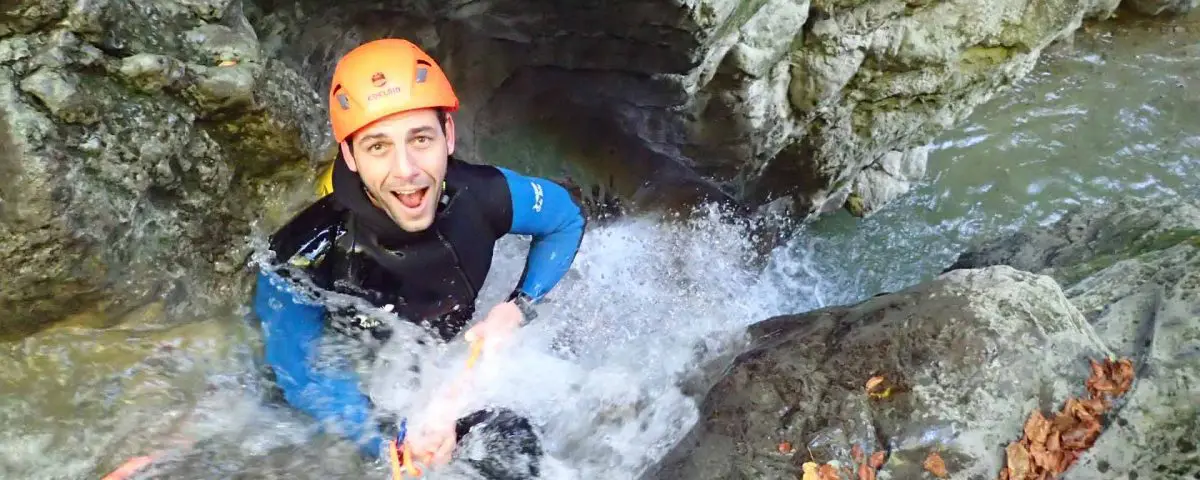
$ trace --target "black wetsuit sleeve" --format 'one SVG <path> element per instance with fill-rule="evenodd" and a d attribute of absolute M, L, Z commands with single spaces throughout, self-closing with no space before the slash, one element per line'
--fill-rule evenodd
<path fill-rule="evenodd" d="M 344 213 L 343 209 L 330 195 L 322 198 L 299 213 L 270 237 L 270 249 L 274 255 L 273 264 L 290 263 L 305 270 L 311 276 L 314 283 L 324 288 L 328 288 L 330 273 L 326 262 L 321 262 L 322 257 L 331 247 L 337 233 L 337 227 Z"/>

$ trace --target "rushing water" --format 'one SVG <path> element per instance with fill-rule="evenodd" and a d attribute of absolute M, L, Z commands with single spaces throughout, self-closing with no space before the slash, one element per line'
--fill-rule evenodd
<path fill-rule="evenodd" d="M 967 122 L 936 140 L 928 169 L 932 177 L 920 188 L 863 221 L 842 213 L 825 218 L 797 237 L 789 248 L 825 260 L 815 266 L 823 278 L 834 283 L 846 295 L 832 300 L 847 300 L 899 289 L 938 274 L 972 241 L 1031 224 L 1052 222 L 1069 209 L 1126 198 L 1200 197 L 1200 67 L 1197 22 L 1174 30 L 1160 23 L 1149 26 L 1132 25 L 1116 36 L 1105 30 L 1078 35 L 1074 48 L 1056 47 L 1029 76 L 1007 93 L 976 109 Z"/>
<path fill-rule="evenodd" d="M 1200 196 L 1200 97 L 1196 93 L 1198 52 L 1185 35 L 1150 33 L 1097 38 L 1052 56 L 1013 91 L 978 109 L 966 124 L 938 139 L 929 170 L 935 175 L 913 193 L 864 221 L 837 214 L 801 230 L 788 244 L 770 253 L 763 268 L 749 256 L 754 241 L 743 227 L 714 213 L 686 222 L 631 217 L 589 232 L 576 264 L 537 323 L 521 334 L 519 349 L 486 354 L 477 371 L 473 402 L 503 404 L 527 413 L 542 430 L 550 461 L 547 478 L 629 478 L 655 460 L 697 419 L 685 386 L 697 366 L 737 340 L 737 328 L 777 313 L 796 312 L 904 287 L 936 274 L 972 239 L 1029 223 L 1050 221 L 1072 206 L 1130 196 Z M 386 478 L 384 469 L 352 463 L 352 448 L 327 438 L 314 438 L 307 418 L 264 400 L 265 388 L 257 362 L 258 336 L 242 312 L 201 312 L 191 319 L 169 318 L 149 307 L 114 327 L 96 328 L 84 322 L 66 324 L 25 339 L 0 345 L 0 422 L 0 477 L 17 479 L 97 478 L 127 457 L 164 449 L 169 453 L 153 472 L 167 478 L 324 477 Z M 389 345 L 380 357 L 394 363 L 371 376 L 370 387 L 381 405 L 402 409 L 420 403 L 438 372 L 453 371 L 462 360 L 462 345 L 452 345 L 439 368 L 424 368 L 422 388 L 415 391 L 394 388 L 407 380 L 403 363 L 416 361 L 397 345 Z M 513 238 L 503 242 L 481 303 L 484 312 L 517 280 L 526 243 Z M 195 441 L 193 449 L 175 448 L 182 439 Z"/>

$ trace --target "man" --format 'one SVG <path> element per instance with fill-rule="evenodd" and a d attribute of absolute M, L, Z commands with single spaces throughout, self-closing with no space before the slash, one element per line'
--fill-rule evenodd
<path fill-rule="evenodd" d="M 436 464 L 446 463 L 455 446 L 475 423 L 527 432 L 517 448 L 541 451 L 525 420 L 506 410 L 482 410 L 460 419 L 442 419 L 424 430 L 403 432 L 404 425 L 371 418 L 372 405 L 352 372 L 332 373 L 314 368 L 314 353 L 319 340 L 330 331 L 388 339 L 391 330 L 352 309 L 330 309 L 320 302 L 326 290 L 351 295 L 401 319 L 428 326 L 445 342 L 458 335 L 473 317 L 477 295 L 489 271 L 496 239 L 511 233 L 533 236 L 525 269 L 513 293 L 464 334 L 467 340 L 502 341 L 535 317 L 533 306 L 557 284 L 573 262 L 586 224 L 581 210 L 564 188 L 548 180 L 523 176 L 503 168 L 465 163 L 453 157 L 457 131 L 452 115 L 460 103 L 439 65 L 416 45 L 396 38 L 366 42 L 345 55 L 335 68 L 329 98 L 330 121 L 341 152 L 332 171 L 332 192 L 304 210 L 271 237 L 271 249 L 280 268 L 264 268 L 257 282 L 255 310 L 263 325 L 266 357 L 286 401 L 357 442 L 368 455 L 382 454 L 398 436 L 413 456 Z"/>

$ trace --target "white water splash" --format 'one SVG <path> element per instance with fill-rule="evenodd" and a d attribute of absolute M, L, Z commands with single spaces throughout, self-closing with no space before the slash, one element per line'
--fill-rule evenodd
<path fill-rule="evenodd" d="M 791 257 L 775 255 L 766 269 L 752 267 L 753 240 L 745 226 L 729 220 L 714 208 L 693 219 L 667 223 L 655 218 L 626 218 L 588 232 L 570 273 L 539 309 L 538 320 L 521 331 L 512 348 L 487 353 L 475 371 L 468 412 L 489 404 L 519 411 L 538 426 L 549 464 L 542 476 L 555 479 L 634 478 L 664 455 L 697 420 L 696 400 L 686 395 L 686 385 L 704 364 L 729 350 L 742 339 L 743 327 L 803 303 L 817 304 L 795 297 L 795 282 L 779 283 L 781 277 L 804 275 L 805 265 L 790 265 Z M 429 398 L 438 381 L 461 370 L 466 348 L 459 339 L 443 361 L 434 364 L 423 358 L 419 391 L 408 390 L 415 379 L 406 364 L 415 360 L 408 345 L 388 344 L 380 356 L 391 364 L 375 372 L 371 391 L 375 402 L 386 408 L 416 413 Z M 523 268 L 528 241 L 510 237 L 499 244 L 489 279 L 481 294 L 479 318 L 513 288 Z M 410 428 L 417 428 L 420 418 L 410 418 Z M 812 276 L 804 282 L 815 287 Z"/>

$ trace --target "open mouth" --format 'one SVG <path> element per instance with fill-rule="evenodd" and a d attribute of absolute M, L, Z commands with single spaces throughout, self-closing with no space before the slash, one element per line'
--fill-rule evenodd
<path fill-rule="evenodd" d="M 413 188 L 391 191 L 392 195 L 404 206 L 411 209 L 416 209 L 422 206 L 427 193 L 430 187 L 422 187 L 420 188 Z"/>

